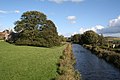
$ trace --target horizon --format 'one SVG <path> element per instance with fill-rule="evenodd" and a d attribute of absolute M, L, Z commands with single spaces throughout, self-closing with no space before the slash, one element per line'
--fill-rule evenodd
<path fill-rule="evenodd" d="M 58 33 L 67 37 L 78 33 L 80 34 L 88 30 L 92 30 L 98 33 L 98 34 L 102 34 L 105 36 L 107 36 L 120 37 L 120 9 L 117 7 L 120 7 L 119 2 L 120 4 L 120 1 L 118 0 L 114 1 L 114 0 L 76 0 L 34 0 L 28 1 L 30 0 L 20 1 L 14 0 L 10 1 L 4 0 L 5 1 L 0 1 L 0 31 L 2 31 L 6 29 L 13 29 L 14 27 L 14 22 L 20 19 L 20 18 L 22 14 L 23 13 L 27 11 L 38 11 L 42 12 L 46 15 L 48 19 L 52 20 L 55 24 L 57 28 Z M 29 1 L 29 6 L 28 4 Z"/>

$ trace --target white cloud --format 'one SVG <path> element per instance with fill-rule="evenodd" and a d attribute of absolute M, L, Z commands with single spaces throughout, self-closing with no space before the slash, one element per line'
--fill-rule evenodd
<path fill-rule="evenodd" d="M 113 19 L 109 21 L 109 25 L 110 26 L 106 27 L 99 25 L 94 26 L 96 27 L 86 28 L 82 28 L 84 27 L 80 28 L 79 32 L 74 32 L 73 34 L 79 33 L 82 34 L 86 31 L 91 30 L 92 30 L 98 33 L 99 34 L 103 34 L 105 36 L 109 36 L 120 37 L 120 16 L 119 16 L 115 19 Z"/>
<path fill-rule="evenodd" d="M 119 16 L 115 19 L 113 19 L 109 21 L 109 26 L 100 30 L 98 30 L 98 33 L 102 33 L 104 34 L 108 33 L 106 34 L 110 33 L 108 34 L 115 33 L 113 34 L 118 33 L 120 33 L 120 16 Z"/>
<path fill-rule="evenodd" d="M 76 20 L 76 16 L 68 16 L 67 19 L 70 20 Z"/>
<path fill-rule="evenodd" d="M 97 25 L 95 26 L 96 30 L 100 30 L 104 28 L 104 27 L 100 25 Z"/>
<path fill-rule="evenodd" d="M 104 28 L 104 27 L 100 25 L 96 25 L 95 27 L 85 28 L 83 28 L 83 27 L 79 29 L 80 30 L 72 33 L 66 34 L 65 33 L 65 37 L 67 35 L 68 36 L 76 34 L 82 34 L 87 31 L 90 30 L 94 30 L 92 31 L 98 32 L 98 30 L 100 30 Z"/>
<path fill-rule="evenodd" d="M 120 26 L 120 17 L 119 15 L 117 19 L 113 19 L 109 21 L 109 26 L 111 27 L 115 27 Z"/>
<path fill-rule="evenodd" d="M 13 11 L 16 13 L 20 13 L 20 11 L 18 10 Z"/>
<path fill-rule="evenodd" d="M 72 35 L 72 36 L 78 33 L 76 32 L 75 31 Z"/>
<path fill-rule="evenodd" d="M 70 2 L 79 3 L 85 1 L 83 0 L 49 0 L 49 1 L 57 3 Z"/>
<path fill-rule="evenodd" d="M 93 31 L 97 32 L 97 30 L 100 30 L 104 28 L 104 27 L 100 25 L 96 25 L 95 27 L 87 28 L 83 28 L 83 27 L 79 29 L 79 31 L 71 33 L 73 34 L 68 34 L 71 35 L 78 34 L 82 34 L 87 31 L 89 30 L 93 30 Z"/>
<path fill-rule="evenodd" d="M 71 23 L 73 24 L 76 23 L 76 18 L 77 20 L 76 16 L 68 16 L 67 18 L 70 22 Z"/>
<path fill-rule="evenodd" d="M 20 11 L 19 10 L 9 11 L 4 10 L 0 10 L 1 15 L 2 14 L 6 14 L 15 13 L 20 13 Z"/>
<path fill-rule="evenodd" d="M 90 30 L 96 31 L 95 30 L 95 28 L 93 27 L 91 28 L 80 28 L 79 33 L 82 34 L 87 31 Z"/>
<path fill-rule="evenodd" d="M 104 27 L 100 25 L 96 25 L 95 27 L 87 28 L 80 28 L 79 32 L 81 33 L 79 34 L 82 34 L 87 31 L 90 30 L 92 30 L 96 32 L 99 30 L 103 29 Z"/>
<path fill-rule="evenodd" d="M 0 13 L 6 14 L 7 12 L 3 10 L 0 10 Z"/>
<path fill-rule="evenodd" d="M 80 28 L 80 30 L 79 30 L 81 34 L 88 30 L 92 30 L 100 34 L 104 34 L 106 36 L 111 36 L 120 37 L 120 16 L 119 16 L 115 19 L 113 19 L 109 21 L 109 26 L 108 27 L 104 27 L 100 25 L 97 25 L 94 27 L 84 29 L 86 28 Z"/>

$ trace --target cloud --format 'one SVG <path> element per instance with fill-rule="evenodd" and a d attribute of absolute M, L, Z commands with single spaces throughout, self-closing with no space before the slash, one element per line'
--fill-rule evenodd
<path fill-rule="evenodd" d="M 98 32 L 98 30 L 100 30 L 104 28 L 104 27 L 100 25 L 96 25 L 95 27 L 87 28 L 80 28 L 79 33 L 82 34 L 87 31 L 90 30 L 94 30 L 92 31 Z"/>
<path fill-rule="evenodd" d="M 115 19 L 113 19 L 109 21 L 109 26 L 100 30 L 98 30 L 98 33 L 109 34 L 113 33 L 111 34 L 120 33 L 120 16 L 119 16 Z"/>
<path fill-rule="evenodd" d="M 57 3 L 70 2 L 79 3 L 85 1 L 83 0 L 47 0 L 49 1 Z"/>
<path fill-rule="evenodd" d="M 0 14 L 7 14 L 16 13 L 20 13 L 20 11 L 19 10 L 9 11 L 4 10 L 0 10 Z"/>
<path fill-rule="evenodd" d="M 18 10 L 13 11 L 16 13 L 20 13 L 20 11 Z"/>
<path fill-rule="evenodd" d="M 113 19 L 109 21 L 108 27 L 106 27 L 99 25 L 94 26 L 96 27 L 86 28 L 80 28 L 79 33 L 81 34 L 85 32 L 85 31 L 92 30 L 98 33 L 99 34 L 104 34 L 106 36 L 111 36 L 120 37 L 120 16 L 119 16 L 115 19 Z"/>
<path fill-rule="evenodd" d="M 7 12 L 3 10 L 0 10 L 0 13 L 6 14 Z"/>
<path fill-rule="evenodd" d="M 71 34 L 73 35 L 72 36 L 79 33 L 75 32 Z"/>
<path fill-rule="evenodd" d="M 76 16 L 68 16 L 67 19 L 70 20 L 76 20 Z"/>
<path fill-rule="evenodd" d="M 86 28 L 87 29 L 83 28 L 80 28 L 79 32 L 80 30 L 80 33 L 83 33 L 88 30 L 92 30 L 100 34 L 111 34 L 111 35 L 120 33 L 120 16 L 119 16 L 115 19 L 110 20 L 108 25 L 110 26 L 106 27 L 99 25 L 94 26 L 96 27 Z"/>
<path fill-rule="evenodd" d="M 119 15 L 117 19 L 113 19 L 109 21 L 109 26 L 112 27 L 116 27 L 120 26 L 120 17 Z"/>
<path fill-rule="evenodd" d="M 101 25 L 97 25 L 93 27 L 87 28 L 85 28 L 81 27 L 78 32 L 74 32 L 72 35 L 76 34 L 80 34 L 78 33 L 82 34 L 87 31 L 90 30 L 92 30 L 99 34 L 103 34 L 105 36 L 109 36 L 120 37 L 120 16 L 119 16 L 115 19 L 110 20 L 108 25 L 110 26 L 106 27 L 105 27 Z"/>
<path fill-rule="evenodd" d="M 79 29 L 79 31 L 74 32 L 71 34 L 68 35 L 72 35 L 72 36 L 76 34 L 82 34 L 87 31 L 89 30 L 93 30 L 93 31 L 97 32 L 97 30 L 100 30 L 104 28 L 104 27 L 100 25 L 96 25 L 95 27 L 87 28 L 83 28 L 83 27 Z"/>
<path fill-rule="evenodd" d="M 77 20 L 76 16 L 68 16 L 67 18 L 70 22 L 71 23 L 73 24 L 76 23 L 76 18 Z"/>
<path fill-rule="evenodd" d="M 110 27 L 104 28 L 100 30 L 96 31 L 99 33 L 108 34 L 114 33 L 112 34 L 116 33 L 120 33 L 120 26 L 116 26 L 118 27 Z"/>

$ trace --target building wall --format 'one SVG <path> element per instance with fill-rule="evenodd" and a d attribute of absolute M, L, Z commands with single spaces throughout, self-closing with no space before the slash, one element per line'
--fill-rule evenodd
<path fill-rule="evenodd" d="M 10 31 L 8 30 L 4 30 L 6 31 L 0 32 L 0 39 L 3 39 L 1 40 L 5 39 L 6 40 L 7 39 L 9 34 L 10 34 Z"/>
<path fill-rule="evenodd" d="M 2 39 L 3 40 L 5 36 L 5 32 L 0 32 L 0 41 Z"/>

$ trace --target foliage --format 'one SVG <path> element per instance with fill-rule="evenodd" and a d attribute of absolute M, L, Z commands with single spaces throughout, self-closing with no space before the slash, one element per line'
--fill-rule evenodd
<path fill-rule="evenodd" d="M 85 32 L 83 32 L 85 33 L 81 35 L 81 38 L 84 44 L 97 44 L 98 40 L 98 34 L 91 30 Z"/>
<path fill-rule="evenodd" d="M 80 43 L 81 35 L 80 34 L 76 34 L 72 36 L 72 42 L 75 43 Z"/>
<path fill-rule="evenodd" d="M 102 46 L 106 44 L 107 42 L 108 44 L 107 39 L 106 41 L 102 34 L 100 35 L 99 35 L 93 31 L 92 30 L 88 30 L 90 31 L 87 31 L 82 34 L 76 34 L 71 37 L 71 41 L 74 43 L 77 43 L 82 45 L 85 44 L 89 44 Z"/>
<path fill-rule="evenodd" d="M 15 22 L 15 26 L 14 28 L 16 32 L 20 33 L 21 34 L 17 37 L 19 37 L 17 41 L 15 41 L 15 44 L 24 45 L 40 46 L 49 47 L 60 45 L 60 42 L 56 27 L 54 23 L 50 20 L 47 20 L 47 19 L 46 15 L 40 12 L 36 11 L 28 11 L 24 13 L 22 14 L 24 15 L 22 15 L 20 20 Z"/>
<path fill-rule="evenodd" d="M 59 38 L 60 38 L 60 42 L 66 42 L 67 39 L 62 35 L 60 35 Z"/>
<path fill-rule="evenodd" d="M 57 73 L 57 68 L 56 64 L 58 61 L 61 54 L 62 56 L 62 52 L 65 47 L 65 46 L 60 47 L 48 48 L 37 47 L 25 46 L 17 46 L 7 43 L 3 41 L 0 41 L 0 80 L 50 80 L 55 77 L 56 77 Z"/>

